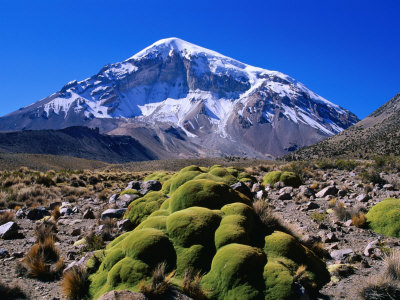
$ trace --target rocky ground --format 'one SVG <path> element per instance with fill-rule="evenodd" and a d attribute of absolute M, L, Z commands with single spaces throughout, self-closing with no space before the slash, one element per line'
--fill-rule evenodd
<path fill-rule="evenodd" d="M 317 170 L 313 177 L 304 180 L 303 185 L 296 189 L 286 187 L 279 183 L 274 186 L 265 186 L 258 184 L 250 186 L 254 196 L 267 202 L 273 209 L 306 244 L 321 242 L 325 251 L 325 259 L 330 268 L 340 268 L 333 274 L 332 281 L 321 290 L 321 299 L 357 299 L 359 289 L 365 280 L 373 278 L 382 272 L 382 257 L 388 249 L 400 248 L 400 240 L 382 236 L 371 231 L 354 226 L 350 220 L 342 219 L 331 206 L 344 202 L 345 211 L 365 211 L 374 204 L 388 197 L 400 197 L 397 174 L 380 174 L 390 184 L 374 186 L 363 183 L 356 173 L 343 170 L 331 170 L 327 171 Z M 110 217 L 122 216 L 124 209 L 137 195 L 116 199 L 112 197 L 106 202 L 95 198 L 78 199 L 75 203 L 61 203 L 61 216 L 57 222 L 57 244 L 66 265 L 76 262 L 85 256 L 86 251 L 80 242 L 90 231 L 102 233 L 107 230 L 107 235 L 116 236 L 128 228 L 127 223 L 119 221 L 108 223 L 100 220 L 107 215 L 103 213 L 111 208 L 107 213 Z M 2 282 L 8 285 L 18 285 L 30 299 L 63 299 L 60 286 L 60 280 L 40 281 L 20 274 L 20 261 L 35 242 L 35 226 L 42 221 L 37 219 L 49 213 L 40 212 L 28 214 L 28 210 L 21 209 L 16 215 L 14 220 L 19 229 L 11 228 L 10 236 L 0 240 L 0 277 Z M 142 189 L 142 193 L 159 187 L 157 183 L 148 183 L 140 186 L 134 182 L 130 187 Z M 50 207 L 46 207 L 46 211 L 50 213 Z M 260 182 L 263 174 L 259 174 Z"/>

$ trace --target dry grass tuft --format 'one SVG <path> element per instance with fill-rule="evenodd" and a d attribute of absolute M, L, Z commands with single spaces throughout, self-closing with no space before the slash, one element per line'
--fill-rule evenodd
<path fill-rule="evenodd" d="M 335 207 L 334 206 L 333 210 L 338 220 L 345 221 L 350 219 L 351 217 L 351 215 L 348 209 L 346 208 L 345 204 L 341 201 L 339 201 Z"/>
<path fill-rule="evenodd" d="M 366 281 L 363 285 L 359 292 L 361 299 L 368 300 L 389 300 L 400 299 L 400 288 L 397 283 L 386 276 L 379 276 L 376 278 L 372 278 Z"/>
<path fill-rule="evenodd" d="M 57 221 L 61 216 L 60 210 L 60 206 L 57 206 L 52 210 L 51 215 L 52 221 L 53 219 L 56 223 Z"/>
<path fill-rule="evenodd" d="M 388 277 L 394 280 L 399 281 L 400 279 L 400 250 L 394 250 L 389 254 L 384 256 L 385 272 Z"/>
<path fill-rule="evenodd" d="M 181 288 L 183 293 L 193 299 L 200 300 L 207 299 L 207 295 L 206 294 L 201 288 L 200 284 L 203 276 L 198 272 L 196 273 L 192 272 L 194 271 L 186 270 L 183 278 Z"/>
<path fill-rule="evenodd" d="M 27 268 L 28 273 L 31 277 L 38 278 L 42 280 L 50 280 L 58 277 L 61 273 L 64 266 L 64 260 L 60 257 L 60 253 L 54 242 L 54 238 L 48 236 L 43 242 L 39 242 L 33 245 L 26 255 L 23 261 Z"/>
<path fill-rule="evenodd" d="M 355 214 L 352 217 L 352 224 L 357 227 L 360 228 L 366 228 L 367 226 L 367 222 L 365 214 L 362 212 Z"/>
<path fill-rule="evenodd" d="M 166 275 L 166 264 L 165 262 L 158 265 L 155 269 L 150 284 L 146 284 L 143 280 L 139 285 L 139 291 L 145 295 L 148 298 L 153 300 L 164 299 L 166 295 L 170 292 L 174 290 L 174 287 L 172 283 L 172 280 L 175 275 L 175 271 L 174 271 Z"/>
<path fill-rule="evenodd" d="M 96 233 L 92 231 L 90 231 L 85 237 L 85 250 L 88 251 L 94 251 L 102 249 L 104 245 L 104 241 L 102 236 L 100 235 L 96 235 Z"/>
<path fill-rule="evenodd" d="M 90 283 L 88 279 L 89 275 L 84 268 L 78 266 L 74 266 L 68 270 L 64 273 L 63 278 L 61 285 L 62 291 L 66 298 L 71 300 L 88 299 L 89 282 Z"/>
<path fill-rule="evenodd" d="M 253 203 L 253 207 L 255 212 L 262 224 L 267 234 L 267 235 L 272 233 L 275 231 L 281 231 L 289 234 L 295 237 L 299 240 L 300 236 L 295 228 L 284 222 L 280 217 L 275 214 L 265 201 L 261 200 L 258 200 Z"/>
<path fill-rule="evenodd" d="M 14 220 L 15 216 L 15 215 L 14 211 L 4 211 L 4 212 L 0 214 L 0 225 L 2 225 L 9 222 Z"/>
<path fill-rule="evenodd" d="M 14 285 L 12 286 L 6 285 L 1 282 L 0 283 L 0 299 L 5 300 L 24 299 L 29 299 L 27 296 L 18 285 Z"/>
<path fill-rule="evenodd" d="M 53 222 L 49 221 L 45 221 L 41 223 L 37 225 L 36 224 L 35 231 L 36 243 L 44 243 L 46 240 L 51 239 L 54 241 L 56 240 L 57 227 L 56 226 Z"/>

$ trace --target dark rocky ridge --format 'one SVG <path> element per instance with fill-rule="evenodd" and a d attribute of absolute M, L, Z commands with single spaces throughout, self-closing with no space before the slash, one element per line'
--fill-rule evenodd
<path fill-rule="evenodd" d="M 136 140 L 128 136 L 115 136 L 100 134 L 97 129 L 90 129 L 86 127 L 71 127 L 60 130 L 32 130 L 4 133 L 0 133 L 0 151 L 11 153 L 25 153 L 44 154 L 63 155 L 95 160 L 105 161 L 111 163 L 122 163 L 132 161 L 139 161 L 157 159 L 157 156 Z"/>

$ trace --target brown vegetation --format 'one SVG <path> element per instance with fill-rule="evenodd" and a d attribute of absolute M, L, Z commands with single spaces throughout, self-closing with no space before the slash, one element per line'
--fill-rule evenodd
<path fill-rule="evenodd" d="M 88 298 L 89 281 L 88 278 L 89 274 L 86 272 L 85 268 L 78 266 L 73 266 L 64 273 L 61 285 L 62 291 L 64 295 L 65 295 L 67 299 L 76 300 L 84 299 Z"/>

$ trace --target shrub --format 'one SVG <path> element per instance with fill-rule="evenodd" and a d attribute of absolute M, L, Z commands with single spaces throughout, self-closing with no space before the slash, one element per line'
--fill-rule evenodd
<path fill-rule="evenodd" d="M 400 237 L 400 200 L 392 198 L 388 198 L 377 204 L 372 207 L 366 215 L 367 220 L 369 228 L 376 232 L 384 235 L 396 237 Z"/>
<path fill-rule="evenodd" d="M 103 236 L 95 234 L 93 231 L 90 231 L 85 237 L 85 245 L 84 250 L 87 251 L 93 251 L 102 249 L 104 246 Z"/>
<path fill-rule="evenodd" d="M 360 174 L 360 176 L 363 182 L 366 183 L 380 184 L 381 185 L 386 183 L 386 182 L 380 175 L 376 170 L 363 170 Z"/>
<path fill-rule="evenodd" d="M 346 207 L 343 202 L 341 202 L 341 201 L 337 203 L 336 207 L 333 208 L 333 210 L 338 220 L 344 221 L 348 220 L 352 217 L 350 212 Z"/>
<path fill-rule="evenodd" d="M 310 216 L 312 220 L 313 220 L 318 223 L 323 223 L 321 222 L 327 221 L 328 217 L 328 216 L 327 212 L 321 212 L 323 213 L 316 211 L 314 211 Z"/>
<path fill-rule="evenodd" d="M 79 266 L 74 266 L 69 269 L 64 273 L 63 278 L 61 285 L 62 291 L 64 295 L 65 295 L 67 299 L 75 300 L 86 299 L 88 298 L 89 285 L 88 274 L 85 269 Z"/>

